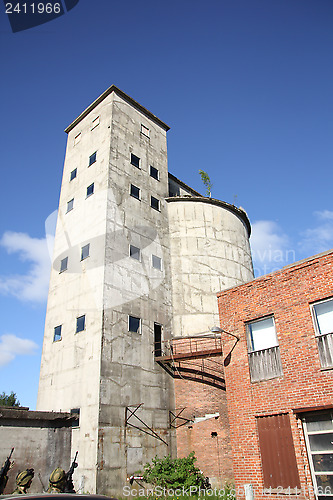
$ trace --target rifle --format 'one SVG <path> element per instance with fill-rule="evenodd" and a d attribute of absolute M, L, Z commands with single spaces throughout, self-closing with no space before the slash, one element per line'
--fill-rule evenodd
<path fill-rule="evenodd" d="M 7 474 L 11 467 L 11 461 L 10 461 L 14 448 L 12 448 L 10 454 L 7 458 L 2 467 L 0 473 L 0 494 L 3 494 L 5 488 L 8 480 Z"/>
<path fill-rule="evenodd" d="M 73 474 L 75 469 L 78 465 L 77 461 L 76 463 L 77 454 L 78 456 L 78 451 L 76 451 L 75 457 L 70 467 L 70 468 L 66 474 L 66 485 L 64 491 L 64 492 L 71 493 L 76 493 L 74 487 L 74 485 L 72 479 Z"/>

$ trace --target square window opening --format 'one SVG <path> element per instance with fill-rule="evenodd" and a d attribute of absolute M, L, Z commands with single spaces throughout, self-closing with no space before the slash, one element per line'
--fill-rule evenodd
<path fill-rule="evenodd" d="M 76 321 L 76 333 L 78 333 L 85 330 L 85 315 L 81 315 L 83 316 L 78 317 Z"/>
<path fill-rule="evenodd" d="M 246 324 L 247 330 L 248 353 L 251 382 L 256 382 L 278 377 L 283 375 L 279 346 L 273 317 L 267 317 Z"/>
<path fill-rule="evenodd" d="M 76 168 L 71 172 L 70 177 L 70 181 L 71 181 L 77 177 L 77 168 Z"/>
<path fill-rule="evenodd" d="M 66 213 L 71 212 L 69 211 L 73 210 L 74 202 L 74 198 L 72 199 L 71 200 L 67 202 L 67 208 Z"/>
<path fill-rule="evenodd" d="M 155 255 L 152 255 L 152 267 L 156 269 L 161 271 L 162 269 L 162 259 L 159 257 Z"/>
<path fill-rule="evenodd" d="M 150 166 L 150 176 L 157 180 L 159 180 L 159 173 L 158 169 L 152 166 Z"/>
<path fill-rule="evenodd" d="M 97 156 L 97 152 L 93 153 L 89 158 L 89 165 L 88 165 L 89 167 L 94 163 L 96 162 Z"/>
<path fill-rule="evenodd" d="M 72 420 L 72 428 L 80 427 L 79 426 L 80 408 L 74 408 L 70 410 L 70 414 L 76 419 Z"/>
<path fill-rule="evenodd" d="M 139 200 L 140 200 L 140 188 L 138 188 L 138 187 L 131 184 L 130 193 L 131 196 Z"/>
<path fill-rule="evenodd" d="M 315 333 L 321 366 L 324 369 L 333 368 L 333 300 L 332 298 L 322 301 L 312 305 L 311 310 L 315 329 Z"/>
<path fill-rule="evenodd" d="M 98 126 L 100 122 L 100 118 L 99 116 L 92 121 L 91 130 L 92 130 Z"/>
<path fill-rule="evenodd" d="M 140 333 L 141 319 L 137 317 L 131 316 L 129 316 L 128 325 L 128 330 L 131 332 L 136 333 Z"/>
<path fill-rule="evenodd" d="M 81 261 L 89 257 L 90 251 L 90 244 L 88 244 L 84 246 L 81 249 Z"/>
<path fill-rule="evenodd" d="M 68 268 L 68 256 L 66 257 L 65 258 L 61 260 L 60 265 L 60 273 L 66 271 Z"/>
<path fill-rule="evenodd" d="M 62 325 L 59 325 L 54 328 L 54 333 L 53 342 L 56 342 L 62 340 L 61 331 L 62 333 Z"/>
<path fill-rule="evenodd" d="M 141 126 L 141 133 L 145 136 L 149 138 L 150 136 L 150 132 L 149 128 L 145 126 L 142 123 Z"/>
<path fill-rule="evenodd" d="M 81 138 L 81 133 L 79 133 L 79 134 L 75 136 L 74 141 L 74 146 L 78 144 L 80 142 Z"/>
<path fill-rule="evenodd" d="M 139 168 L 140 168 L 140 158 L 135 155 L 132 152 L 131 154 L 131 164 L 136 167 Z"/>
<path fill-rule="evenodd" d="M 88 198 L 90 196 L 94 194 L 94 183 L 93 183 L 87 187 L 87 193 L 86 197 Z"/>
<path fill-rule="evenodd" d="M 139 261 L 141 260 L 141 252 L 139 248 L 133 245 L 130 245 L 130 251 L 129 253 L 130 257 Z"/>
<path fill-rule="evenodd" d="M 151 197 L 151 207 L 156 210 L 159 211 L 160 209 L 160 201 L 156 198 L 152 196 Z"/>

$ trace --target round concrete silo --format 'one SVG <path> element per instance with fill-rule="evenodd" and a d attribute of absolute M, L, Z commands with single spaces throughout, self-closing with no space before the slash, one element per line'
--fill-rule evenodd
<path fill-rule="evenodd" d="M 253 270 L 249 240 L 251 228 L 249 220 L 245 211 L 227 203 L 213 199 L 201 197 L 178 197 L 167 198 L 169 222 L 173 305 L 173 336 L 190 336 L 209 331 L 212 326 L 219 324 L 218 315 L 217 299 L 216 295 L 218 291 L 235 286 L 253 279 Z"/>

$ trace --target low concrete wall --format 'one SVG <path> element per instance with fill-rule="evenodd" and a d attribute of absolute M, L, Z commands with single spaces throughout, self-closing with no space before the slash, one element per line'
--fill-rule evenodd
<path fill-rule="evenodd" d="M 30 411 L 26 408 L 16 408 L 0 407 L 0 464 L 1 466 L 14 446 L 12 458 L 14 465 L 8 474 L 9 480 L 5 490 L 7 494 L 12 493 L 16 486 L 16 477 L 19 472 L 27 468 L 35 468 L 35 476 L 29 491 L 33 493 L 43 492 L 43 485 L 47 489 L 50 473 L 57 467 L 63 467 L 67 472 L 71 461 L 71 428 L 74 417 L 68 413 Z"/>

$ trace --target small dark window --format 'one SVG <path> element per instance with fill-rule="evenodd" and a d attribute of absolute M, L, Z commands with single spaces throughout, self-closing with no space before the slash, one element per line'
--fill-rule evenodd
<path fill-rule="evenodd" d="M 130 245 L 130 257 L 131 257 L 139 261 L 140 261 L 141 256 L 140 253 L 141 253 L 139 248 L 134 246 L 135 245 Z"/>
<path fill-rule="evenodd" d="M 70 177 L 70 181 L 71 181 L 77 177 L 77 168 L 76 168 L 71 172 Z"/>
<path fill-rule="evenodd" d="M 130 332 L 139 333 L 140 333 L 140 322 L 141 322 L 140 318 L 131 316 L 129 316 L 129 320 L 128 329 Z"/>
<path fill-rule="evenodd" d="M 65 258 L 61 260 L 60 265 L 60 273 L 67 270 L 68 268 L 68 257 L 65 257 Z"/>
<path fill-rule="evenodd" d="M 87 197 L 92 196 L 90 195 L 94 194 L 94 183 L 93 183 L 87 187 Z"/>
<path fill-rule="evenodd" d="M 140 158 L 135 155 L 132 152 L 131 155 L 131 164 L 138 168 L 140 168 Z"/>
<path fill-rule="evenodd" d="M 94 162 L 95 164 L 96 160 L 97 152 L 93 153 L 89 158 L 89 166 L 91 166 Z"/>
<path fill-rule="evenodd" d="M 130 193 L 131 196 L 137 199 L 140 199 L 140 188 L 138 188 L 138 187 L 131 184 L 131 188 Z"/>
<path fill-rule="evenodd" d="M 152 256 L 152 267 L 161 271 L 162 269 L 162 259 L 160 257 L 153 255 Z"/>
<path fill-rule="evenodd" d="M 160 204 L 159 200 L 152 196 L 151 197 L 151 207 L 154 208 L 154 209 L 159 211 L 160 209 Z"/>
<path fill-rule="evenodd" d="M 90 248 L 90 244 L 88 244 L 84 246 L 81 249 L 81 261 L 87 258 L 88 257 L 89 257 Z"/>
<path fill-rule="evenodd" d="M 79 427 L 79 426 L 80 408 L 73 408 L 75 409 L 71 409 L 70 412 L 73 417 L 77 417 L 73 420 L 72 421 L 72 427 Z"/>
<path fill-rule="evenodd" d="M 61 333 L 62 329 L 62 325 L 61 325 L 54 327 L 54 336 L 53 340 L 54 342 L 59 341 L 62 339 Z"/>
<path fill-rule="evenodd" d="M 150 166 L 150 176 L 157 180 L 159 180 L 159 173 L 158 169 L 154 168 L 156 167 Z"/>
<path fill-rule="evenodd" d="M 67 213 L 72 210 L 73 210 L 74 202 L 74 198 L 72 199 L 71 200 L 67 202 L 67 209 L 66 213 Z"/>
<path fill-rule="evenodd" d="M 162 356 L 162 325 L 158 324 L 159 323 L 154 323 L 154 353 L 156 357 Z"/>
<path fill-rule="evenodd" d="M 85 315 L 78 317 L 76 321 L 76 333 L 80 332 L 85 330 Z"/>

